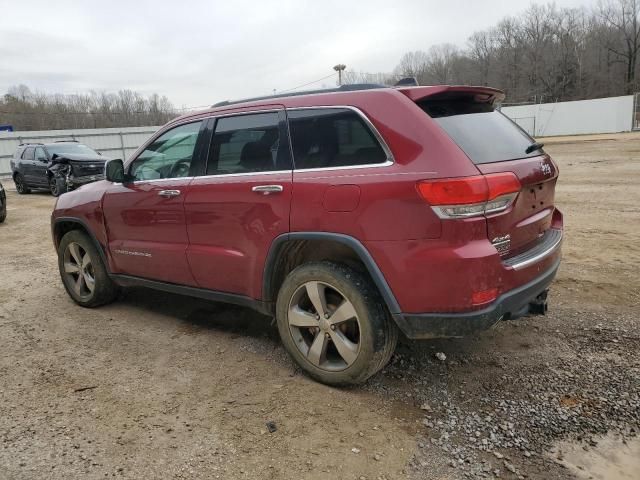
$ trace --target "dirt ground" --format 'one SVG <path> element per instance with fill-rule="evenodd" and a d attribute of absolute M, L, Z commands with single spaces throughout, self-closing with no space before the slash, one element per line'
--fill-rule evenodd
<path fill-rule="evenodd" d="M 389 366 L 360 388 L 334 389 L 310 381 L 286 356 L 268 319 L 248 310 L 139 289 L 126 292 L 118 302 L 92 311 L 75 306 L 62 289 L 50 237 L 49 216 L 55 200 L 43 192 L 19 197 L 8 181 L 8 219 L 0 228 L 0 479 L 142 478 L 350 479 L 569 478 L 640 478 L 637 436 L 640 418 L 640 135 L 623 135 L 548 139 L 547 150 L 561 167 L 556 203 L 565 215 L 566 235 L 563 265 L 552 289 L 549 315 L 504 323 L 473 338 L 402 343 Z M 278 430 L 269 433 L 266 422 L 274 422 Z M 446 353 L 445 362 L 434 357 L 436 351 Z"/>

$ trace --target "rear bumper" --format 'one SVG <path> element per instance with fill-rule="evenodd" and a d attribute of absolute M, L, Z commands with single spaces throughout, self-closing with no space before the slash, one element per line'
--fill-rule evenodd
<path fill-rule="evenodd" d="M 503 318 L 515 318 L 521 314 L 531 302 L 549 287 L 555 276 L 559 267 L 560 259 L 557 260 L 553 266 L 529 282 L 519 287 L 503 293 L 500 297 L 489 306 L 481 310 L 462 313 L 443 313 L 407 314 L 401 313 L 393 315 L 398 326 L 409 339 L 424 339 L 448 337 L 460 337 L 489 328 Z"/>

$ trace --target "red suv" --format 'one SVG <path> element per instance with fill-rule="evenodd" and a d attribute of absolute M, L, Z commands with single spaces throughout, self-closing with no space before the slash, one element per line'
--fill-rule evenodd
<path fill-rule="evenodd" d="M 493 88 L 444 86 L 388 88 L 364 85 L 218 104 L 206 111 L 183 116 L 165 125 L 126 162 L 111 160 L 106 164 L 105 179 L 59 197 L 51 220 L 63 284 L 74 301 L 89 308 L 115 300 L 119 287 L 141 286 L 247 306 L 274 317 L 287 352 L 313 377 L 330 385 L 362 382 L 383 367 L 393 353 L 399 330 L 410 339 L 461 336 L 527 313 L 545 313 L 547 289 L 558 269 L 563 228 L 562 215 L 553 205 L 558 169 L 539 144 L 493 107 L 505 96 Z"/>

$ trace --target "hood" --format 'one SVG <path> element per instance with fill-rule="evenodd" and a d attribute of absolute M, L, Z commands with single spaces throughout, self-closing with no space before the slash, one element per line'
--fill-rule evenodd
<path fill-rule="evenodd" d="M 53 162 L 58 161 L 62 159 L 66 159 L 75 162 L 84 162 L 103 163 L 110 159 L 99 155 L 74 154 L 68 153 L 59 154 Z"/>

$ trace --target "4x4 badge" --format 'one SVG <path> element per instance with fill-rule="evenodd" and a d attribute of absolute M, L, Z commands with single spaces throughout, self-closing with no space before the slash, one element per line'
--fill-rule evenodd
<path fill-rule="evenodd" d="M 543 161 L 542 163 L 541 161 L 541 167 L 542 173 L 546 175 L 550 175 L 552 172 L 551 166 L 547 163 Z"/>

